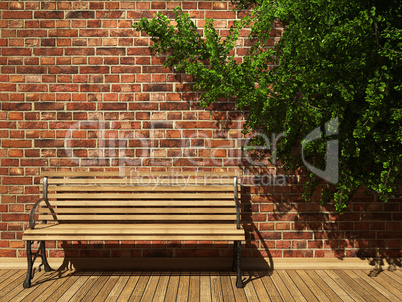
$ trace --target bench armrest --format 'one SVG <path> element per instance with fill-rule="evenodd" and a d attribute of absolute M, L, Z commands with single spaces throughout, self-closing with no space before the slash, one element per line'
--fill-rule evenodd
<path fill-rule="evenodd" d="M 236 223 L 237 229 L 240 229 L 240 207 L 238 197 L 238 181 L 237 177 L 234 177 L 234 196 L 236 207 Z"/>
<path fill-rule="evenodd" d="M 30 229 L 34 229 L 35 227 L 35 218 L 34 218 L 36 211 L 36 209 L 40 203 L 40 202 L 45 201 L 45 202 L 47 201 L 43 198 L 42 198 L 36 202 L 32 209 L 30 214 L 29 225 Z"/>

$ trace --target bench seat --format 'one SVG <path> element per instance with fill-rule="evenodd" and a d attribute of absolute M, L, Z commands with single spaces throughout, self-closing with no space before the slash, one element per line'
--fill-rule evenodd
<path fill-rule="evenodd" d="M 231 225 L 227 224 L 170 224 L 120 224 L 107 224 L 107 229 L 105 224 L 68 224 L 38 225 L 33 229 L 26 230 L 23 236 L 23 240 L 39 241 L 46 240 L 64 240 L 68 241 L 79 240 L 93 241 L 134 240 L 178 240 L 182 241 L 191 240 L 202 240 L 211 241 L 216 240 L 231 241 L 244 240 L 244 229 L 237 229 L 235 224 Z"/>

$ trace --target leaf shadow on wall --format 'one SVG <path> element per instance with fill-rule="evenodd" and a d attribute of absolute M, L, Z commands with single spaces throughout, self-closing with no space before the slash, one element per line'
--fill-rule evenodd
<path fill-rule="evenodd" d="M 347 257 L 357 257 L 367 262 L 372 268 L 370 275 L 374 276 L 385 269 L 392 271 L 398 267 L 402 267 L 402 261 L 400 250 L 402 236 L 400 226 L 402 216 L 399 209 L 402 199 L 392 199 L 387 203 L 380 201 L 373 195 L 363 192 L 356 195 L 342 215 L 337 213 L 333 204 L 322 205 L 319 198 L 319 192 L 306 202 L 302 197 L 303 180 L 303 170 L 292 174 L 274 166 L 250 166 L 245 166 L 245 175 L 249 175 L 249 183 L 244 189 L 250 203 L 243 204 L 246 214 L 243 219 L 253 226 L 250 230 L 250 240 L 260 239 L 261 245 L 269 246 L 271 253 L 274 257 L 334 257 L 341 260 Z M 273 174 L 277 176 L 282 172 L 286 178 L 286 185 L 281 185 L 269 179 Z"/>

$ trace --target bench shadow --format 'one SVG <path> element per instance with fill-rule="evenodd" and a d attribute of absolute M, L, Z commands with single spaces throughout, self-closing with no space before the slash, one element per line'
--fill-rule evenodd
<path fill-rule="evenodd" d="M 63 262 L 57 270 L 60 277 L 67 271 L 76 271 L 73 273 L 94 273 L 98 271 L 104 272 L 121 270 L 140 273 L 152 270 L 173 272 L 184 271 L 196 272 L 215 271 L 225 274 L 234 274 L 231 269 L 232 267 L 233 243 L 208 243 L 188 244 L 179 242 L 152 244 L 144 242 L 139 244 L 133 243 L 123 243 L 119 244 L 113 243 L 69 242 L 61 242 L 61 247 L 64 253 Z M 264 248 L 270 259 L 269 265 L 263 257 L 252 259 L 252 265 L 250 265 L 250 250 L 245 248 L 245 244 L 243 244 L 242 268 L 243 282 L 247 284 L 252 281 L 263 276 L 268 276 L 272 275 L 274 268 L 274 264 L 268 248 L 263 242 Z M 254 231 L 262 238 L 255 225 L 253 225 Z M 186 254 L 186 257 L 175 258 L 175 256 L 182 256 Z"/>

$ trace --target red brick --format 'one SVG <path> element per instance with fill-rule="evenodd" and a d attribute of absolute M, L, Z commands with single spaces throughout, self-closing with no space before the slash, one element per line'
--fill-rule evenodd
<path fill-rule="evenodd" d="M 19 166 L 19 160 L 17 159 L 2 159 L 1 162 L 1 166 L 5 167 L 8 166 Z M 7 174 L 8 176 L 8 173 Z"/>
<path fill-rule="evenodd" d="M 36 48 L 38 49 L 34 49 L 34 55 L 39 56 L 62 56 L 63 54 L 63 49 L 57 48 Z"/>
<path fill-rule="evenodd" d="M 64 142 L 63 140 L 45 139 L 41 139 L 39 140 L 35 140 L 34 143 L 34 147 L 38 148 L 55 147 L 64 147 Z"/>
<path fill-rule="evenodd" d="M 119 73 L 117 74 L 125 73 L 129 73 L 131 74 L 136 73 L 140 73 L 141 71 L 141 67 L 137 66 L 112 66 L 111 69 L 111 73 Z"/>
<path fill-rule="evenodd" d="M 206 14 L 206 18 L 219 19 L 234 19 L 235 17 L 235 13 L 233 12 L 214 11 L 213 11 L 207 11 Z"/>
<path fill-rule="evenodd" d="M 13 2 L 9 3 L 9 9 L 12 10 L 23 10 L 24 8 L 24 3 L 22 2 Z M 7 6 L 3 8 L 1 9 L 6 9 L 7 7 Z M 5 5 L 7 4 L 6 2 Z"/>
<path fill-rule="evenodd" d="M 95 16 L 95 12 L 93 11 L 70 11 L 66 13 L 65 18 L 68 19 L 87 19 L 94 18 Z"/>
<path fill-rule="evenodd" d="M 55 58 L 40 58 L 40 65 L 54 65 L 55 63 Z"/>
<path fill-rule="evenodd" d="M 197 7 L 197 2 L 191 1 L 192 2 L 188 1 L 186 2 L 184 2 L 182 8 L 185 9 L 196 9 Z"/>
<path fill-rule="evenodd" d="M 173 89 L 173 85 L 171 84 L 146 84 L 148 85 L 143 85 L 143 91 L 146 92 L 169 91 L 172 91 Z M 188 104 L 182 103 L 175 103 L 176 105 L 180 104 L 180 107 L 184 107 L 188 108 Z M 171 105 L 174 103 L 168 103 L 165 105 L 169 106 L 167 104 Z M 170 110 L 168 109 L 162 109 L 165 110 Z M 181 110 L 179 109 L 173 109 L 176 110 Z"/>
<path fill-rule="evenodd" d="M 49 66 L 48 69 L 50 74 L 78 74 L 78 67 L 76 66 Z"/>
<path fill-rule="evenodd" d="M 39 166 L 43 167 L 47 166 L 47 160 L 43 159 L 31 159 L 27 160 L 21 159 L 20 163 L 22 167 L 23 166 Z"/>
<path fill-rule="evenodd" d="M 10 121 L 11 120 L 22 120 L 23 118 L 23 113 L 21 112 L 10 112 L 8 117 Z"/>
<path fill-rule="evenodd" d="M 106 2 L 105 5 L 105 9 L 112 10 L 119 9 L 119 4 L 122 4 L 119 2 Z"/>
<path fill-rule="evenodd" d="M 125 48 L 97 48 L 96 54 L 99 55 L 119 55 L 124 56 L 125 54 Z"/>
<path fill-rule="evenodd" d="M 70 10 L 72 7 L 71 3 L 67 2 L 59 2 L 57 5 L 57 9 L 62 10 Z"/>
<path fill-rule="evenodd" d="M 23 92 L 46 92 L 47 90 L 47 85 L 41 84 L 19 84 L 18 89 L 18 91 Z"/>
<path fill-rule="evenodd" d="M 83 37 L 107 37 L 108 35 L 108 30 L 98 29 L 84 29 L 80 30 L 80 36 Z"/>
<path fill-rule="evenodd" d="M 278 232 L 259 232 L 258 235 L 256 235 L 252 236 L 256 239 L 261 239 L 259 238 L 268 239 L 277 239 L 275 240 L 281 239 L 281 234 Z"/>
<path fill-rule="evenodd" d="M 213 2 L 213 10 L 226 10 L 227 8 L 228 3 L 226 2 Z"/>
<path fill-rule="evenodd" d="M 151 9 L 165 9 L 166 7 L 166 2 L 153 2 L 155 1 L 151 2 Z"/>
<path fill-rule="evenodd" d="M 52 92 L 78 92 L 79 90 L 79 86 L 76 84 L 53 84 L 49 85 L 49 91 Z"/>
<path fill-rule="evenodd" d="M 34 18 L 37 19 L 63 19 L 64 17 L 64 12 L 62 11 L 35 11 L 34 14 Z"/>
<path fill-rule="evenodd" d="M 39 21 L 33 20 L 25 20 L 25 28 L 39 28 Z"/>
<path fill-rule="evenodd" d="M 16 84 L 10 84 L 4 83 L 0 83 L 0 91 L 16 91 Z"/>
<path fill-rule="evenodd" d="M 128 48 L 127 51 L 127 55 L 138 56 L 147 56 L 151 55 L 149 48 L 145 47 L 147 48 Z"/>
<path fill-rule="evenodd" d="M 76 29 L 57 29 L 53 30 L 49 30 L 49 37 L 78 37 L 78 30 Z"/>
<path fill-rule="evenodd" d="M 110 90 L 110 86 L 106 84 L 83 84 L 81 85 L 80 86 L 80 92 L 109 92 Z"/>
<path fill-rule="evenodd" d="M 78 48 L 66 48 L 65 51 L 65 55 L 73 55 L 86 56 L 86 55 L 90 56 L 95 54 L 95 49 L 93 48 L 85 48 L 82 47 Z"/>
<path fill-rule="evenodd" d="M 89 3 L 89 7 L 92 11 L 92 9 L 104 9 L 104 2 L 91 2 Z"/>
<path fill-rule="evenodd" d="M 281 240 L 279 241 L 277 241 L 276 244 L 276 248 L 281 249 L 289 249 L 291 246 L 291 241 L 287 241 Z"/>
<path fill-rule="evenodd" d="M 30 148 L 31 146 L 31 141 L 29 140 L 2 140 L 2 147 L 5 148 Z"/>
<path fill-rule="evenodd" d="M 122 18 L 122 17 L 124 13 L 123 11 L 118 11 L 112 10 L 114 11 L 97 11 L 96 14 L 96 18 L 101 19 L 105 18 L 114 19 L 118 19 Z"/>
<path fill-rule="evenodd" d="M 25 246 L 25 242 L 21 241 L 11 241 L 10 244 L 10 248 L 24 248 Z"/>
<path fill-rule="evenodd" d="M 31 49 L 23 48 L 2 48 L 2 55 L 5 56 L 30 56 L 31 54 Z"/>
<path fill-rule="evenodd" d="M 109 67 L 107 66 L 87 66 L 83 67 L 80 67 L 80 73 L 87 74 L 98 74 L 102 73 L 106 74 L 109 73 Z"/>
<path fill-rule="evenodd" d="M 35 57 L 27 57 L 25 58 L 24 59 L 24 64 L 27 65 L 39 65 L 39 58 Z"/>
<path fill-rule="evenodd" d="M 118 20 L 118 27 L 121 28 L 131 28 L 133 23 L 132 21 L 128 20 Z"/>
<path fill-rule="evenodd" d="M 3 184 L 23 185 L 27 185 L 32 184 L 32 178 L 28 177 L 3 177 Z M 3 214 L 3 220 L 6 221 L 8 220 L 6 219 Z M 11 219 L 14 220 L 19 220 L 17 219 Z M 8 218 L 10 215 L 9 213 Z M 8 221 L 10 221 L 9 219 Z"/>
<path fill-rule="evenodd" d="M 16 250 L 14 249 L 0 249 L 0 257 L 16 257 Z"/>
<path fill-rule="evenodd" d="M 17 73 L 22 74 L 46 74 L 46 67 L 42 66 L 18 66 L 17 69 Z"/>
<path fill-rule="evenodd" d="M 6 19 L 32 19 L 32 11 L 3 11 L 3 18 Z"/>
<path fill-rule="evenodd" d="M 88 20 L 87 23 L 87 27 L 90 28 L 100 28 L 102 23 L 101 24 L 101 20 Z"/>

